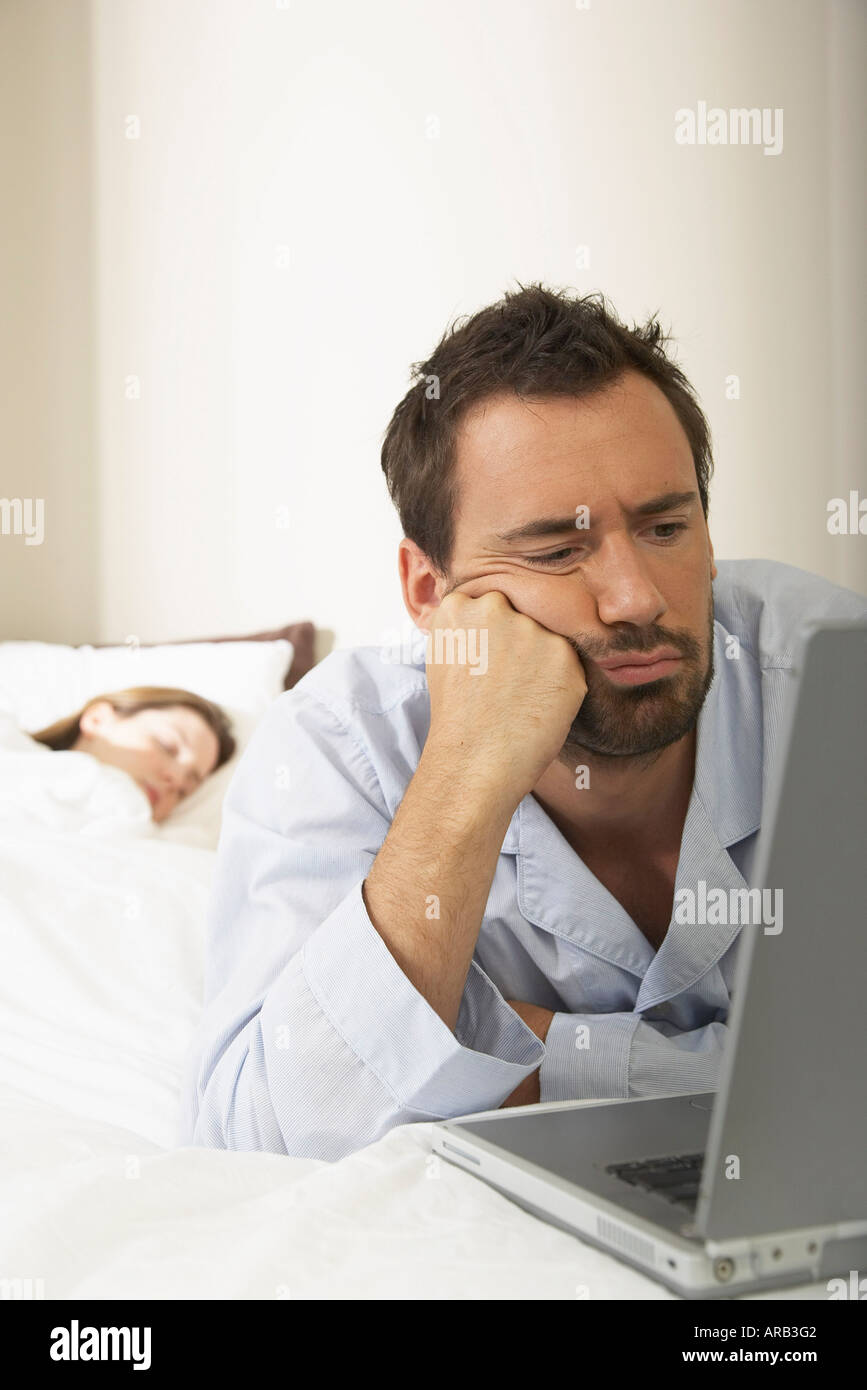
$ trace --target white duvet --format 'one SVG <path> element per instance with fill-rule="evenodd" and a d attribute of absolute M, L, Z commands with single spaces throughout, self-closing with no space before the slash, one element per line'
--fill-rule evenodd
<path fill-rule="evenodd" d="M 519 1298 L 568 1300 L 673 1297 L 653 1281 L 529 1215 L 488 1187 L 429 1153 L 428 1125 L 405 1126 L 337 1164 L 268 1155 L 173 1148 L 182 1066 L 200 1010 L 206 904 L 215 854 L 152 822 L 146 797 L 129 777 L 82 754 L 45 752 L 7 727 L 0 756 L 0 1278 L 7 1296 L 122 1298 Z"/>

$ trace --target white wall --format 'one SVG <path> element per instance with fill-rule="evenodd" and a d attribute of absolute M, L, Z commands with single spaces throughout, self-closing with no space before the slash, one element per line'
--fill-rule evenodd
<path fill-rule="evenodd" d="M 827 535 L 826 501 L 852 487 L 867 495 L 864 455 L 865 303 L 858 230 L 863 224 L 865 8 L 856 0 L 593 0 L 586 11 L 567 0 L 444 0 L 435 6 L 396 0 L 290 0 L 92 0 L 97 460 L 100 480 L 99 636 L 154 638 L 246 630 L 304 617 L 336 630 L 339 644 L 374 641 L 404 617 L 396 576 L 397 525 L 378 465 L 382 433 L 408 382 L 409 362 L 427 355 L 450 319 L 491 301 L 519 280 L 603 290 L 629 321 L 659 309 L 712 422 L 717 462 L 710 521 L 718 555 L 781 558 L 867 592 L 867 540 Z M 784 153 L 766 157 L 758 147 L 679 147 L 674 138 L 676 109 L 707 105 L 784 108 Z M 740 400 L 726 400 L 725 378 L 740 376 Z M 140 139 L 125 139 L 126 117 L 139 117 Z M 140 378 L 140 399 L 125 398 L 127 377 Z M 577 268 L 576 247 L 590 246 L 590 268 Z"/>
<path fill-rule="evenodd" d="M 98 506 L 93 411 L 91 136 L 92 131 L 89 14 L 85 5 L 54 0 L 2 0 L 0 7 L 0 498 L 43 502 L 44 536 L 41 544 L 27 544 L 23 533 L 0 532 L 0 638 L 32 638 L 73 642 L 93 640 L 99 622 L 97 558 Z"/>

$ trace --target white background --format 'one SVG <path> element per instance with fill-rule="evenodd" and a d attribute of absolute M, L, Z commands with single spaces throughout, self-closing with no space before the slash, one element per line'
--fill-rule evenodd
<path fill-rule="evenodd" d="M 0 536 L 0 636 L 61 641 L 160 639 L 247 631 L 305 617 L 336 631 L 338 645 L 377 640 L 404 619 L 394 559 L 400 532 L 379 467 L 382 434 L 409 381 L 409 363 L 428 355 L 448 323 L 529 280 L 604 292 L 629 323 L 658 310 L 712 423 L 717 468 L 711 496 L 711 529 L 718 556 L 779 558 L 867 592 L 867 538 L 828 536 L 827 501 L 854 488 L 867 497 L 863 229 L 867 7 L 853 0 L 593 0 L 587 11 L 568 0 L 327 0 L 63 0 L 8 0 L 0 9 L 0 134 L 4 191 L 0 368 L 4 397 L 2 496 L 44 496 L 47 535 L 41 548 Z M 707 105 L 784 108 L 783 153 L 765 156 L 760 147 L 681 147 L 674 141 L 675 110 Z M 740 400 L 725 399 L 727 375 L 740 377 Z M 140 399 L 126 399 L 127 377 L 140 378 Z M 577 268 L 576 247 L 589 247 L 589 269 Z M 128 116 L 140 120 L 139 139 L 126 139 Z"/>

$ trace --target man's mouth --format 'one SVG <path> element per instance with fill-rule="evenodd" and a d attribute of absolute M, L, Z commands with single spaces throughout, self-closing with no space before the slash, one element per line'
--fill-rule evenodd
<path fill-rule="evenodd" d="M 619 685 L 637 685 L 646 683 L 675 674 L 682 660 L 682 656 L 673 647 L 663 647 L 647 653 L 621 653 L 594 663 L 601 668 L 612 682 Z"/>
<path fill-rule="evenodd" d="M 142 785 L 152 805 L 155 805 L 159 798 L 158 793 L 148 783 L 144 782 Z"/>

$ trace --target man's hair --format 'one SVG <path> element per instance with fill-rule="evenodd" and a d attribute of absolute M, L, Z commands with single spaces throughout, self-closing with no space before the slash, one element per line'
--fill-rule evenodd
<path fill-rule="evenodd" d="M 611 385 L 628 369 L 636 369 L 656 384 L 671 404 L 690 444 L 704 515 L 708 513 L 708 486 L 713 467 L 710 429 L 689 381 L 664 351 L 667 336 L 653 317 L 642 327 L 627 328 L 599 292 L 582 297 L 544 287 L 541 283 L 525 286 L 470 316 L 455 320 L 426 361 L 412 363 L 412 385 L 395 410 L 384 436 L 380 462 L 406 536 L 417 544 L 442 575 L 447 572 L 453 548 L 457 433 L 469 409 L 500 392 L 514 392 L 519 398 L 583 397 Z"/>

